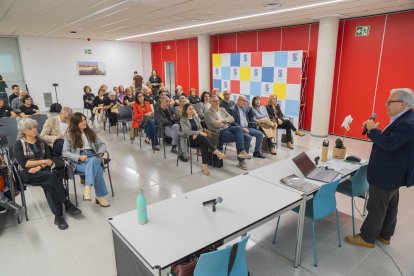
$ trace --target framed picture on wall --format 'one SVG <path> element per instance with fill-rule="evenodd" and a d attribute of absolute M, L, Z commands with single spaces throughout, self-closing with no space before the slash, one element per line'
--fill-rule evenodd
<path fill-rule="evenodd" d="M 105 62 L 85 61 L 81 61 L 77 63 L 78 65 L 78 69 L 79 75 L 106 75 L 106 67 Z"/>

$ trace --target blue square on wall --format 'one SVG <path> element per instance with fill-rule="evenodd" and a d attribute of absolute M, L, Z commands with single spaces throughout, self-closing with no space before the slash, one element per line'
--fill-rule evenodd
<path fill-rule="evenodd" d="M 253 96 L 261 96 L 261 82 L 251 82 L 250 87 L 250 95 Z"/>
<path fill-rule="evenodd" d="M 239 67 L 240 65 L 240 54 L 238 53 L 232 53 L 231 56 L 231 66 L 234 67 Z"/>
<path fill-rule="evenodd" d="M 222 67 L 221 70 L 221 76 L 222 80 L 230 80 L 230 67 Z"/>
<path fill-rule="evenodd" d="M 214 79 L 213 82 L 213 88 L 217 88 L 221 90 L 221 80 Z"/>
<path fill-rule="evenodd" d="M 272 67 L 262 67 L 262 82 L 268 82 L 273 83 L 274 81 L 274 68 Z"/>
<path fill-rule="evenodd" d="M 299 101 L 293 100 L 286 100 L 285 115 L 290 116 L 299 116 L 299 113 L 300 105 Z"/>
<path fill-rule="evenodd" d="M 287 67 L 288 56 L 288 52 L 286 51 L 277 51 L 279 52 L 275 52 L 275 67 Z"/>

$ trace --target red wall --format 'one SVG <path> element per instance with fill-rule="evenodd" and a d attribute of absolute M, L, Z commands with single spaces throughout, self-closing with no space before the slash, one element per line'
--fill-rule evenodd
<path fill-rule="evenodd" d="M 337 49 L 332 99 L 329 131 L 333 134 L 343 135 L 345 130 L 340 127 L 345 116 L 351 114 L 354 119 L 347 136 L 358 138 L 363 138 L 361 134 L 361 125 L 373 112 L 377 113 L 380 127 L 385 127 L 389 120 L 385 110 L 384 103 L 389 94 L 390 89 L 400 87 L 414 88 L 414 80 L 412 66 L 414 62 L 414 56 L 410 51 L 414 42 L 414 11 L 403 12 L 362 18 L 342 20 L 339 26 Z M 304 128 L 310 129 L 311 123 L 314 85 L 317 54 L 318 24 L 306 24 L 306 25 L 286 27 L 210 36 L 210 53 L 223 53 L 292 50 L 304 50 L 309 52 L 306 98 L 305 105 Z M 189 39 L 170 42 L 164 42 L 152 43 L 152 57 L 153 67 L 162 72 L 163 61 L 176 61 L 176 76 L 177 84 L 181 84 L 187 93 L 189 87 L 198 87 L 197 39 Z M 370 25 L 369 37 L 355 37 L 355 27 Z M 165 48 L 168 43 L 173 44 L 169 53 Z M 188 49 L 188 55 L 184 54 Z"/>
<path fill-rule="evenodd" d="M 364 138 L 361 134 L 363 122 L 369 118 L 372 113 L 378 114 L 377 120 L 380 124 L 380 130 L 388 124 L 389 120 L 384 104 L 392 88 L 407 87 L 414 89 L 413 69 L 414 59 L 411 49 L 414 44 L 414 11 L 405 12 L 361 18 L 341 21 L 340 34 L 343 38 L 342 49 L 338 40 L 337 58 L 333 94 L 330 128 L 331 133 L 343 135 L 344 130 L 341 126 L 343 119 L 350 113 L 354 119 L 351 125 L 351 130 L 347 133 L 350 137 L 359 138 Z M 355 26 L 370 26 L 369 37 L 355 37 Z"/>
<path fill-rule="evenodd" d="M 181 85 L 187 95 L 190 88 L 196 88 L 198 92 L 198 51 L 197 38 L 189 38 L 191 39 L 176 40 L 160 42 L 155 42 L 151 44 L 152 64 L 153 68 L 156 69 L 163 80 L 165 79 L 163 70 L 164 68 L 164 62 L 174 62 L 175 66 L 175 85 Z"/>

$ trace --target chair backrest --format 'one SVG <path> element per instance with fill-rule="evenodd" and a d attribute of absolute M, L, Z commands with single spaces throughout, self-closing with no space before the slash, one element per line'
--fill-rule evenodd
<path fill-rule="evenodd" d="M 16 118 L 8 117 L 2 117 L 4 118 L 0 118 L 0 136 L 5 137 L 12 135 L 17 136 L 17 131 L 18 133 L 17 126 L 17 122 Z"/>
<path fill-rule="evenodd" d="M 118 120 L 126 121 L 128 120 L 132 120 L 132 107 L 128 106 L 119 106 L 118 109 L 118 115 L 117 113 Z"/>
<path fill-rule="evenodd" d="M 41 114 L 37 115 L 34 115 L 30 117 L 32 119 L 36 121 L 37 121 L 38 127 L 37 125 L 37 130 L 39 134 L 40 134 L 43 128 L 43 126 L 48 118 L 49 117 L 45 114 Z"/>
<path fill-rule="evenodd" d="M 336 208 L 336 199 L 335 195 L 337 187 L 339 183 L 339 179 L 335 181 L 327 184 L 322 185 L 321 187 L 314 197 L 313 202 L 313 210 L 314 220 L 320 219 L 325 217 L 331 214 Z"/>
<path fill-rule="evenodd" d="M 356 172 L 352 177 L 352 194 L 353 196 L 357 196 L 365 194 L 369 187 L 369 185 L 367 179 L 367 169 L 368 165 L 362 165 Z"/>
<path fill-rule="evenodd" d="M 201 254 L 197 262 L 194 272 L 194 276 L 212 276 L 210 275 L 219 276 L 227 276 L 228 265 L 231 249 L 231 247 L 228 247 L 221 249 L 207 253 Z"/>
<path fill-rule="evenodd" d="M 245 250 L 247 242 L 250 236 L 245 236 L 238 244 L 238 248 L 237 253 L 233 267 L 231 271 L 230 276 L 247 276 L 248 274 L 247 264 L 246 261 Z"/>

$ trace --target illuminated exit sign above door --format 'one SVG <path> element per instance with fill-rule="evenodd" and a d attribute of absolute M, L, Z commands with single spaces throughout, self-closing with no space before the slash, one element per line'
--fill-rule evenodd
<path fill-rule="evenodd" d="M 369 34 L 370 26 L 357 26 L 356 29 L 355 36 L 368 36 Z"/>

